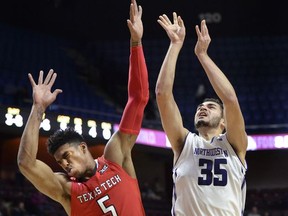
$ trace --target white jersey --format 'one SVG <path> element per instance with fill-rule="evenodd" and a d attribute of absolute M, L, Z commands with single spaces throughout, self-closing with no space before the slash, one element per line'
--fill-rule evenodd
<path fill-rule="evenodd" d="M 214 137 L 210 143 L 194 133 L 189 133 L 186 138 L 184 147 L 177 161 L 174 161 L 173 174 L 173 182 L 174 182 L 171 212 L 172 216 L 242 216 L 244 212 L 245 201 L 246 197 L 246 188 L 245 175 L 247 167 L 245 163 L 244 166 L 227 140 L 226 134 L 222 134 L 218 137 Z"/>

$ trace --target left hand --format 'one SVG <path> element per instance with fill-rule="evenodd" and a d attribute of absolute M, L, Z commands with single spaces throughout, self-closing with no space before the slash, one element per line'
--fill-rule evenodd
<path fill-rule="evenodd" d="M 132 42 L 141 42 L 141 41 L 143 34 L 143 24 L 141 19 L 142 17 L 142 7 L 137 5 L 137 4 L 136 0 L 131 0 L 130 9 L 130 19 L 127 20 L 127 24 L 130 31 L 131 37 Z"/>
<path fill-rule="evenodd" d="M 206 25 L 206 21 L 204 20 L 202 20 L 201 23 L 201 32 L 198 25 L 195 27 L 198 38 L 197 42 L 195 46 L 194 51 L 197 56 L 203 54 L 207 54 L 207 52 L 209 45 L 211 41 L 210 35 L 209 34 L 208 29 Z"/>

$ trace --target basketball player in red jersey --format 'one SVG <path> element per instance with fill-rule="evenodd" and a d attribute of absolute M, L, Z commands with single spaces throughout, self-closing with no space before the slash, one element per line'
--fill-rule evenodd
<path fill-rule="evenodd" d="M 131 36 L 130 59 L 128 89 L 128 100 L 120 123 L 119 130 L 115 132 L 106 145 L 103 156 L 94 160 L 82 136 L 71 128 L 56 131 L 48 140 L 48 151 L 67 173 L 56 173 L 46 164 L 36 158 L 38 147 L 39 129 L 43 115 L 47 107 L 53 103 L 58 95 L 62 90 L 58 89 L 50 91 L 58 75 L 51 69 L 44 80 L 42 70 L 36 84 L 31 74 L 28 75 L 33 89 L 33 105 L 21 139 L 17 159 L 19 168 L 23 175 L 41 192 L 61 204 L 68 215 L 75 216 L 115 215 L 128 216 L 141 216 L 145 215 L 138 184 L 131 156 L 131 152 L 141 127 L 144 110 L 149 98 L 149 90 L 147 70 L 143 51 L 141 41 L 143 33 L 142 16 L 142 10 L 141 6 L 137 6 L 136 0 L 132 0 L 130 7 L 130 18 L 127 23 Z"/>

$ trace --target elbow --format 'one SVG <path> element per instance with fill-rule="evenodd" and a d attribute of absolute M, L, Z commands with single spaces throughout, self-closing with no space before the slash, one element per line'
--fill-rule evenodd
<path fill-rule="evenodd" d="M 23 172 L 23 171 L 27 170 L 32 167 L 31 159 L 30 161 L 29 158 L 28 158 L 20 152 L 22 151 L 18 152 L 17 160 L 17 164 L 19 169 L 21 172 L 22 174 Z"/>
<path fill-rule="evenodd" d="M 145 88 L 144 88 L 142 92 L 142 94 L 140 94 L 141 96 L 139 99 L 139 103 L 143 105 L 144 106 L 146 106 L 147 105 L 150 98 L 150 96 L 149 87 Z"/>
<path fill-rule="evenodd" d="M 161 99 L 165 100 L 169 98 L 172 94 L 172 92 L 171 91 L 164 88 L 159 84 L 157 84 L 155 90 L 156 99 L 157 101 L 159 100 L 163 100 Z"/>
<path fill-rule="evenodd" d="M 148 104 L 149 98 L 149 93 L 145 95 L 140 99 L 140 104 L 144 104 L 142 105 L 145 106 Z"/>
<path fill-rule="evenodd" d="M 18 163 L 18 167 L 19 171 L 23 174 L 25 173 L 25 170 L 27 170 L 27 167 L 23 166 L 22 164 Z"/>
<path fill-rule="evenodd" d="M 24 160 L 18 158 L 17 161 L 18 168 L 21 173 L 25 176 L 26 176 L 27 172 L 28 174 L 31 169 L 32 165 L 31 165 Z"/>
<path fill-rule="evenodd" d="M 158 99 L 159 96 L 160 98 L 163 93 L 162 90 L 159 86 L 158 83 L 155 88 L 155 94 Z"/>
<path fill-rule="evenodd" d="M 230 103 L 233 104 L 238 101 L 236 93 L 234 89 L 232 88 L 228 89 L 230 88 L 224 90 L 220 93 L 219 91 L 219 95 L 217 92 L 217 94 L 223 103 L 228 104 Z"/>
<path fill-rule="evenodd" d="M 236 92 L 231 92 L 230 94 L 226 94 L 226 96 L 224 100 L 223 101 L 224 104 L 234 104 L 238 103 L 238 99 L 235 93 Z"/>
<path fill-rule="evenodd" d="M 21 155 L 18 155 L 17 160 L 17 164 L 20 171 L 22 172 L 23 169 L 24 171 L 25 167 L 27 170 L 27 163 L 25 163 L 25 161 Z"/>
<path fill-rule="evenodd" d="M 26 164 L 21 160 L 17 160 L 17 163 L 19 171 L 23 174 L 26 172 L 24 171 L 28 169 L 28 167 L 24 165 Z"/>
<path fill-rule="evenodd" d="M 149 94 L 142 94 L 141 96 L 139 95 L 133 96 L 135 97 L 131 96 L 129 98 L 130 103 L 137 105 L 135 104 L 137 104 L 141 105 L 145 107 L 147 104 L 149 100 Z"/>
<path fill-rule="evenodd" d="M 33 171 L 33 169 L 35 166 L 36 159 L 33 163 L 33 161 L 20 156 L 20 158 L 18 155 L 17 162 L 18 168 L 21 173 L 26 177 L 28 177 Z"/>
<path fill-rule="evenodd" d="M 239 103 L 239 102 L 236 96 L 236 95 L 231 95 L 227 97 L 226 96 L 224 101 L 223 99 L 222 101 L 225 107 L 232 107 L 230 108 L 234 107 L 238 107 L 240 106 Z"/>

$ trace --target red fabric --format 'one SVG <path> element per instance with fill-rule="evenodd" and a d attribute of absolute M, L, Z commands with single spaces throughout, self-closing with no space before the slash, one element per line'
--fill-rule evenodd
<path fill-rule="evenodd" d="M 135 47 L 131 47 L 130 54 L 129 78 L 128 83 L 128 101 L 124 110 L 120 124 L 119 129 L 121 132 L 131 134 L 139 134 L 141 128 L 144 112 L 145 107 L 148 102 L 149 98 L 149 91 L 148 74 L 142 46 Z"/>
<path fill-rule="evenodd" d="M 71 216 L 99 216 L 103 215 L 116 216 L 145 216 L 145 212 L 142 203 L 137 180 L 131 177 L 117 164 L 107 160 L 103 156 L 97 159 L 98 163 L 96 174 L 86 182 L 79 183 L 77 182 L 72 182 L 71 195 Z"/>

